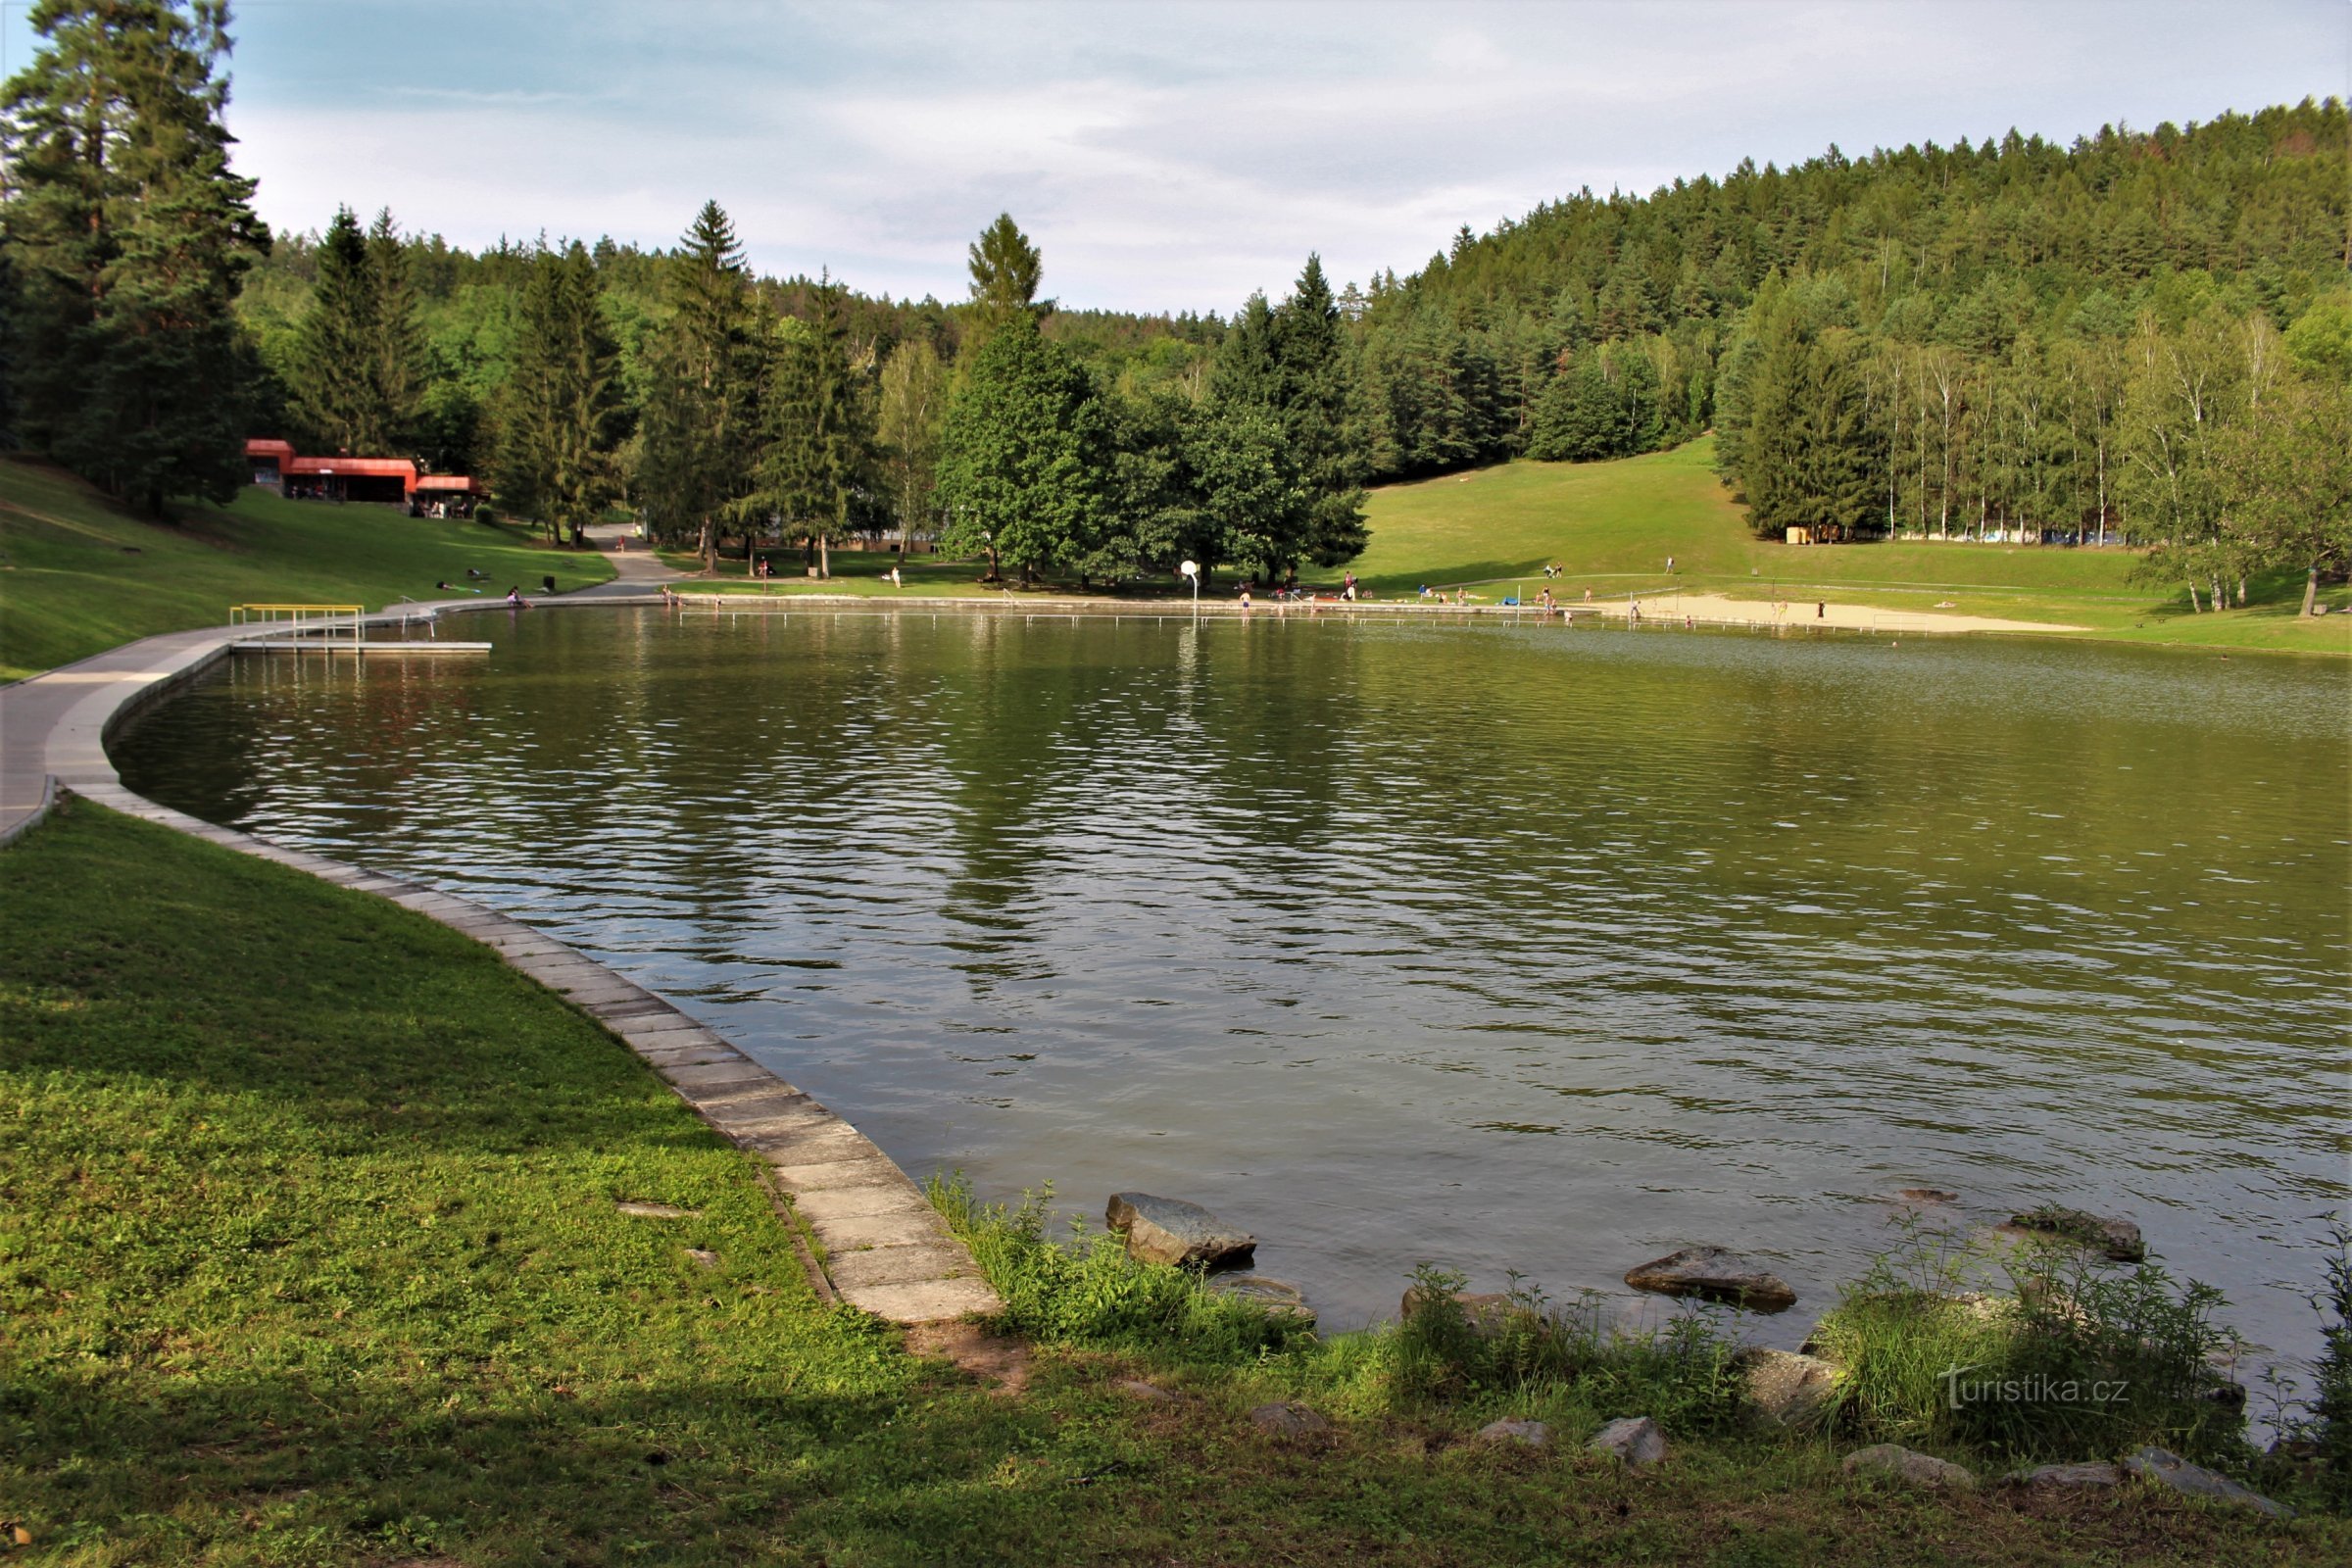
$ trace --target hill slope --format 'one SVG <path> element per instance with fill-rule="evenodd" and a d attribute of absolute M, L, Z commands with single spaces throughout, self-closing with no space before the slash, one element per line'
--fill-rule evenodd
<path fill-rule="evenodd" d="M 94 488 L 58 468 L 0 460 L 0 679 L 18 679 L 156 632 L 225 623 L 230 605 L 252 602 L 363 603 L 375 609 L 400 597 L 433 599 L 438 578 L 464 583 L 469 565 L 488 574 L 480 586 L 501 593 L 512 583 L 534 587 L 549 574 L 564 589 L 609 580 L 612 567 L 599 556 L 549 547 L 504 525 L 410 518 L 391 507 L 286 501 L 268 491 L 250 487 L 228 508 L 186 507 L 173 526 L 146 522 L 122 512 Z"/>
<path fill-rule="evenodd" d="M 2130 582 L 2136 552 L 1948 542 L 1795 547 L 1756 540 L 1714 472 L 1711 437 L 1665 452 L 1612 462 L 1555 465 L 1527 461 L 1375 490 L 1368 507 L 1373 540 L 1356 567 L 1368 588 L 1384 596 L 1431 585 L 1496 583 L 1495 593 L 1543 587 L 1545 563 L 1562 565 L 1561 597 L 1647 595 L 1666 586 L 1750 598 L 1817 598 L 1912 611 L 1933 609 L 2086 627 L 2118 639 L 2352 654 L 2352 619 L 2300 620 L 2294 613 L 2302 587 L 2299 573 L 2253 581 L 2248 609 L 2191 615 L 2184 595 Z M 2352 596 L 2340 585 L 2323 596 L 2333 612 L 2345 609 Z"/>

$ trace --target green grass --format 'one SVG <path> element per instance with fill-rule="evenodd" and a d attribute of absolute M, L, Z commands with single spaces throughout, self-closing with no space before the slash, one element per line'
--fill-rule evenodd
<path fill-rule="evenodd" d="M 1398 1335 L 1350 1337 L 1254 1357 L 1216 1336 L 1185 1345 L 1042 1344 L 1028 1393 L 1004 1398 L 901 1350 L 895 1333 L 814 1299 L 747 1159 L 706 1131 L 616 1041 L 468 941 L 388 905 L 74 802 L 0 858 L 0 1544 L 21 1525 L 33 1562 L 64 1564 L 832 1564 L 1234 1562 L 1456 1564 L 1683 1562 L 1719 1564 L 2344 1561 L 2352 1540 L 2340 1519 L 2273 1526 L 2143 1493 L 2065 1502 L 1915 1494 L 1845 1481 L 1833 1446 L 1736 1438 L 1687 1439 L 1661 1473 L 1634 1478 L 1580 1450 L 1496 1453 L 1466 1441 L 1474 1420 L 1515 1396 L 1398 1397 Z M 1304 1397 L 1336 1418 L 1329 1436 L 1287 1441 L 1257 1434 L 1246 1410 L 1275 1396 Z M 673 1222 L 621 1216 L 615 1199 L 664 1200 L 699 1211 Z M 1180 1404 L 1138 1404 L 1114 1385 L 1143 1374 L 1186 1395 Z M 1565 1399 L 1532 1410 L 1572 1424 L 1597 1415 Z"/>
<path fill-rule="evenodd" d="M 51 466 L 0 460 L 0 679 L 17 679 L 154 633 L 225 623 L 232 604 L 265 602 L 386 604 L 400 598 L 436 599 L 436 580 L 466 583 L 469 565 L 489 574 L 478 586 L 500 593 L 517 583 L 534 592 L 547 574 L 565 590 L 611 579 L 612 567 L 598 554 L 553 549 L 511 526 L 407 517 L 397 507 L 285 501 L 270 491 L 248 487 L 230 507 L 181 506 L 169 525 L 134 518 L 84 482 Z"/>
<path fill-rule="evenodd" d="M 1598 596 L 1650 595 L 1671 587 L 1746 598 L 1829 599 L 1888 609 L 1935 610 L 2082 627 L 2102 639 L 2334 654 L 2352 653 L 2352 622 L 2333 613 L 2352 606 L 2352 588 L 2332 584 L 2323 596 L 2332 613 L 2319 619 L 2300 618 L 2301 573 L 2278 572 L 2252 583 L 2249 608 L 2192 615 L 2183 591 L 2153 588 L 2128 580 L 2137 556 L 2121 550 L 1914 542 L 1800 547 L 1758 540 L 1713 471 L 1713 441 L 1709 437 L 1660 454 L 1602 464 L 1544 464 L 1528 461 L 1374 491 L 1369 511 L 1373 541 L 1356 567 L 1371 589 L 1385 596 L 1439 585 L 1486 584 L 1541 590 L 1547 562 L 1565 568 L 1553 591 L 1573 600 L 1589 585 Z"/>

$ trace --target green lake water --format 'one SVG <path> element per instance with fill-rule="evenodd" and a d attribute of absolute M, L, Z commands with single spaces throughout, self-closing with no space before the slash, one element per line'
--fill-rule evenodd
<path fill-rule="evenodd" d="M 116 749 L 133 789 L 203 816 L 465 893 L 544 928 L 679 1003 L 861 1126 L 914 1175 L 960 1166 L 989 1198 L 1047 1182 L 1081 1210 L 1127 1187 L 1199 1200 L 1260 1235 L 1259 1270 L 1298 1282 L 1336 1326 L 1390 1314 L 1411 1265 L 1437 1259 L 1494 1289 L 1512 1268 L 1563 1297 L 1687 1243 L 1722 1243 L 1767 1260 L 1803 1298 L 1762 1336 L 1789 1342 L 1890 1237 L 1896 1188 L 1956 1191 L 1936 1222 L 1975 1228 L 2045 1200 L 2135 1216 L 2169 1267 L 2225 1289 L 2229 1320 L 2259 1345 L 2307 1354 L 2326 1228 L 2347 1201 L 2346 1019 L 2352 800 L 2346 671 L 2335 665 L 2057 644 L 1866 640 L 1336 621 L 564 610 L 457 617 L 443 635 L 496 640 L 486 660 L 245 661 L 140 720 Z"/>

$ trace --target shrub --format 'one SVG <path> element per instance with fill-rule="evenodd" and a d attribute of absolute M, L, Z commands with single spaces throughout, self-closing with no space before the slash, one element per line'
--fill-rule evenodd
<path fill-rule="evenodd" d="M 1213 1292 L 1192 1271 L 1133 1259 L 1119 1236 L 1075 1225 L 1066 1244 L 1047 1238 L 1052 1187 L 1025 1193 L 1018 1207 L 978 1203 L 964 1175 L 933 1176 L 925 1191 L 954 1232 L 969 1246 L 980 1268 L 1006 1304 L 999 1327 L 1038 1341 L 1167 1353 L 1194 1360 L 1233 1364 L 1314 1342 L 1310 1319 Z"/>
<path fill-rule="evenodd" d="M 1392 1378 L 1397 1395 L 1447 1402 L 1501 1393 L 1518 1404 L 1565 1404 L 1595 1413 L 1642 1413 L 1683 1433 L 1728 1426 L 1740 1410 L 1739 1336 L 1728 1327 L 1727 1309 L 1687 1304 L 1657 1330 L 1628 1330 L 1609 1322 L 1609 1298 L 1588 1291 L 1569 1306 L 1554 1306 L 1540 1289 L 1515 1276 L 1499 1309 L 1473 1313 L 1459 1298 L 1465 1276 L 1425 1262 L 1413 1271 L 1409 1310 L 1396 1330 Z"/>
<path fill-rule="evenodd" d="M 2047 1460 L 2111 1455 L 2150 1443 L 2207 1460 L 2243 1453 L 2242 1395 L 2234 1400 L 2213 1364 L 2237 1342 L 2211 1320 L 2224 1298 L 2201 1283 L 2177 1284 L 2158 1263 L 2122 1267 L 2062 1243 L 2030 1243 L 1999 1261 L 1967 1254 L 1949 1235 L 1915 1228 L 1861 1280 L 1845 1289 L 1815 1334 L 1822 1351 L 1842 1365 L 1837 1419 L 1859 1436 L 1888 1441 L 1956 1444 Z"/>

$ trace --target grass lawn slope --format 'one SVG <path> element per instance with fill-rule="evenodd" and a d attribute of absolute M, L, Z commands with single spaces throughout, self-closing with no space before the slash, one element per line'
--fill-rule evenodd
<path fill-rule="evenodd" d="M 2352 619 L 2299 617 L 2302 573 L 2285 571 L 2255 581 L 2248 609 L 2191 615 L 2183 590 L 2158 589 L 2127 580 L 2138 557 L 2128 551 L 1944 542 L 1907 542 L 1803 547 L 1757 540 L 1713 471 L 1713 441 L 1708 437 L 1668 452 L 1613 462 L 1574 464 L 1518 463 L 1374 491 L 1370 505 L 1371 544 L 1355 569 L 1383 597 L 1430 586 L 1486 583 L 1496 596 L 1521 584 L 1540 590 L 1546 562 L 1565 568 L 1553 590 L 1563 597 L 1651 595 L 1669 588 L 1745 598 L 1828 599 L 1882 608 L 1984 615 L 2083 627 L 2106 639 L 2352 654 Z M 2322 595 L 2332 612 L 2352 606 L 2352 593 L 2339 583 Z"/>
<path fill-rule="evenodd" d="M 358 1564 L 388 1568 L 520 1564 L 1356 1563 L 1965 1563 L 2344 1561 L 2352 1543 L 2339 1519 L 2274 1524 L 2144 1492 L 2065 1500 L 1919 1493 L 1844 1479 L 1832 1444 L 1693 1438 L 1657 1471 L 1635 1476 L 1576 1446 L 1499 1452 L 1468 1438 L 1485 1411 L 1379 1403 L 1377 1379 L 1318 1384 L 1317 1368 L 1378 1365 L 1381 1348 L 1267 1359 L 1194 1355 L 1169 1335 L 1129 1349 L 1040 1346 L 1027 1392 L 1001 1396 L 903 1350 L 895 1332 L 815 1299 L 748 1159 L 702 1127 L 614 1039 L 472 943 L 385 903 L 72 801 L 0 858 L 0 1556 L 53 1564 Z M 1250 1406 L 1285 1396 L 1328 1409 L 1328 1432 L 1270 1437 L 1248 1422 Z M 623 1215 L 615 1200 L 656 1200 L 694 1211 L 679 1220 Z M 1117 1386 L 1140 1372 L 1180 1396 L 1147 1403 Z"/>
<path fill-rule="evenodd" d="M 228 508 L 181 504 L 172 525 L 143 521 L 122 511 L 88 484 L 57 468 L 18 461 L 0 461 L 0 679 L 18 679 L 154 633 L 225 623 L 233 603 L 359 603 L 376 609 L 398 598 L 435 599 L 437 579 L 464 583 L 468 565 L 490 574 L 480 586 L 502 593 L 516 583 L 532 590 L 549 574 L 565 590 L 611 579 L 612 565 L 596 554 L 554 549 L 505 525 L 407 517 L 397 507 L 286 501 L 262 488 L 246 488 Z"/>

